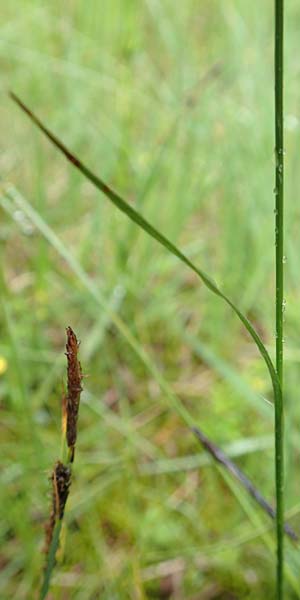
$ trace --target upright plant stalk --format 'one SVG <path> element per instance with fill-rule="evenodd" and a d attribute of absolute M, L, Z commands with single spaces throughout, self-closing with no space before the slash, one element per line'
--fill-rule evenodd
<path fill-rule="evenodd" d="M 284 530 L 283 491 L 283 417 L 282 384 L 283 317 L 282 313 L 283 305 L 283 100 L 283 0 L 275 0 L 275 98 L 276 166 L 276 182 L 275 186 L 276 198 L 276 368 L 260 336 L 246 316 L 242 313 L 238 307 L 215 283 L 203 270 L 199 268 L 164 235 L 152 226 L 142 215 L 92 171 L 51 132 L 39 119 L 12 91 L 10 96 L 69 162 L 76 168 L 122 212 L 133 222 L 194 272 L 210 291 L 227 303 L 235 313 L 251 336 L 267 366 L 273 387 L 275 406 L 276 503 L 277 549 L 277 600 L 283 600 L 283 534 Z"/>
<path fill-rule="evenodd" d="M 275 233 L 276 255 L 276 370 L 281 390 L 275 401 L 275 464 L 277 519 L 277 596 L 278 600 L 283 599 L 284 567 L 284 537 L 283 533 L 284 523 L 284 449 L 283 398 L 282 394 L 283 384 L 283 311 L 284 307 L 283 290 L 284 286 L 283 267 L 284 257 L 283 252 L 284 230 L 284 144 L 283 121 L 283 43 L 284 21 L 284 0 L 275 0 L 275 111 Z"/>
<path fill-rule="evenodd" d="M 55 565 L 56 554 L 59 547 L 60 536 L 66 504 L 72 480 L 72 464 L 74 459 L 77 434 L 77 423 L 80 400 L 80 396 L 82 389 L 81 384 L 83 377 L 80 363 L 78 359 L 79 344 L 76 336 L 71 327 L 67 327 L 66 331 L 67 337 L 66 349 L 67 363 L 67 395 L 63 394 L 62 401 L 62 446 L 61 457 L 62 461 L 57 461 L 54 467 L 51 478 L 52 482 L 52 505 L 49 520 L 46 526 L 46 543 L 45 548 L 46 560 L 42 583 L 40 591 L 39 600 L 45 600 L 48 594 L 51 578 Z"/>

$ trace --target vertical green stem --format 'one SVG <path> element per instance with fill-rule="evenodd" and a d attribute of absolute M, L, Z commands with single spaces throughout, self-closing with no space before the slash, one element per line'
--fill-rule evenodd
<path fill-rule="evenodd" d="M 276 276 L 276 369 L 281 389 L 275 400 L 275 465 L 276 487 L 277 525 L 277 600 L 283 600 L 283 589 L 284 537 L 283 533 L 284 515 L 284 498 L 283 489 L 284 485 L 283 460 L 284 447 L 283 438 L 284 431 L 283 422 L 283 399 L 282 395 L 283 373 L 283 291 L 284 283 L 283 272 L 284 210 L 284 149 L 283 116 L 283 42 L 284 20 L 284 0 L 275 0 L 275 155 L 276 159 L 275 170 L 275 196 L 276 200 L 275 209 Z"/>
<path fill-rule="evenodd" d="M 45 600 L 49 590 L 51 576 L 55 565 L 55 559 L 57 550 L 58 550 L 60 534 L 62 526 L 62 518 L 56 524 L 54 530 L 47 558 L 47 562 L 46 567 L 44 574 L 42 586 L 40 593 L 39 600 Z"/>

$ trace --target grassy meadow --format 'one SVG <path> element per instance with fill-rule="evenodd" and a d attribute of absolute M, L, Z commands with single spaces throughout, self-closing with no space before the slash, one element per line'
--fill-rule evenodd
<path fill-rule="evenodd" d="M 274 506 L 273 398 L 269 377 L 259 353 L 232 311 L 185 267 L 114 209 L 109 202 L 61 157 L 8 98 L 7 90 L 15 91 L 78 156 L 219 283 L 253 323 L 274 357 L 274 215 L 273 2 L 234 0 L 128 0 L 68 1 L 12 0 L 2 6 L 0 50 L 1 68 L 1 195 L 0 200 L 1 284 L 0 391 L 1 395 L 0 598 L 35 599 L 43 570 L 44 527 L 51 503 L 49 473 L 60 452 L 61 400 L 65 371 L 65 328 L 70 325 L 81 341 L 80 357 L 85 378 L 80 411 L 74 478 L 66 512 L 61 544 L 48 600 L 144 600 L 149 598 L 181 600 L 222 600 L 274 598 L 274 525 L 232 477 L 214 464 L 190 431 L 190 419 L 230 455 Z M 300 169 L 299 2 L 291 0 L 286 8 L 286 78 L 285 99 L 286 170 L 285 351 L 286 514 L 290 524 L 300 533 L 300 415 L 299 392 L 300 352 L 300 235 Z M 286 539 L 286 599 L 300 598 L 300 549 Z"/>

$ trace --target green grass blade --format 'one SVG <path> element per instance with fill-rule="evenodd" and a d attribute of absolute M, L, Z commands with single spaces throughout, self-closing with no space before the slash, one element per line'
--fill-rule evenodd
<path fill-rule="evenodd" d="M 192 270 L 212 292 L 221 298 L 232 308 L 251 336 L 259 350 L 267 366 L 272 382 L 275 398 L 281 398 L 281 391 L 279 381 L 273 363 L 267 350 L 261 338 L 245 315 L 239 309 L 230 298 L 223 293 L 212 279 L 203 271 L 192 263 L 172 242 L 156 229 L 126 201 L 124 200 L 104 182 L 84 165 L 55 135 L 51 133 L 20 99 L 13 92 L 9 95 L 16 103 L 29 117 L 46 136 L 83 175 L 98 189 L 123 213 L 136 224 Z"/>
<path fill-rule="evenodd" d="M 194 421 L 188 411 L 175 393 L 154 362 L 130 330 L 116 311 L 113 302 L 106 299 L 94 282 L 83 269 L 81 265 L 75 257 L 51 228 L 22 195 L 11 185 L 4 186 L 3 194 L 0 198 L 0 204 L 10 213 L 10 209 L 6 202 L 11 201 L 18 206 L 62 258 L 63 258 L 82 284 L 90 296 L 105 314 L 104 329 L 110 321 L 113 323 L 144 365 L 163 391 L 169 407 L 176 411 L 188 426 L 194 426 Z"/>
<path fill-rule="evenodd" d="M 58 550 L 60 534 L 62 525 L 62 520 L 60 519 L 56 524 L 53 535 L 47 559 L 47 562 L 44 574 L 43 581 L 39 598 L 40 600 L 44 600 L 48 594 L 50 583 L 51 577 L 55 564 L 55 558 L 57 550 Z"/>

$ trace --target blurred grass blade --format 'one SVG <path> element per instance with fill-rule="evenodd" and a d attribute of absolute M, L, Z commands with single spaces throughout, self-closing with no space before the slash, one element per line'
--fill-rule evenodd
<path fill-rule="evenodd" d="M 276 519 L 276 513 L 272 506 L 269 504 L 260 492 L 233 461 L 218 447 L 208 439 L 205 435 L 198 427 L 194 427 L 192 430 L 195 435 L 204 447 L 216 461 L 223 465 L 235 478 L 239 480 L 242 485 L 257 503 L 273 520 Z M 285 533 L 294 541 L 298 541 L 298 536 L 290 526 L 285 522 L 284 527 Z"/>
<path fill-rule="evenodd" d="M 15 187 L 9 184 L 4 187 L 3 195 L 0 198 L 0 203 L 4 209 L 11 213 L 11 208 L 8 203 L 12 202 L 25 213 L 32 223 L 65 261 L 92 298 L 105 314 L 105 319 L 103 322 L 103 329 L 107 328 L 110 322 L 112 322 L 139 358 L 154 379 L 156 380 L 168 401 L 168 405 L 179 414 L 188 426 L 193 427 L 194 421 L 188 411 L 175 393 L 170 385 L 152 359 L 139 342 L 117 312 L 114 303 L 105 298 L 101 291 L 85 271 L 75 257 L 53 230 L 45 221 L 42 217 L 18 191 Z"/>
<path fill-rule="evenodd" d="M 180 333 L 181 338 L 192 351 L 197 356 L 213 371 L 219 376 L 221 376 L 243 400 L 247 400 L 252 407 L 254 406 L 265 416 L 269 419 L 273 414 L 273 407 L 265 401 L 262 395 L 258 394 L 250 387 L 249 383 L 242 378 L 238 368 L 234 368 L 212 349 L 195 335 L 187 332 L 183 325 L 174 322 L 174 329 Z"/>
<path fill-rule="evenodd" d="M 213 280 L 202 270 L 194 265 L 172 242 L 156 229 L 126 201 L 124 200 L 105 183 L 91 171 L 73 154 L 69 150 L 59 139 L 46 128 L 43 124 L 19 98 L 11 91 L 10 96 L 16 103 L 29 117 L 46 136 L 82 174 L 112 202 L 117 208 L 169 251 L 192 270 L 212 292 L 224 300 L 233 310 L 239 318 L 251 336 L 259 350 L 267 366 L 272 382 L 275 398 L 281 399 L 281 391 L 279 381 L 273 363 L 267 350 L 261 338 L 247 318 L 231 300 L 221 291 Z"/>
<path fill-rule="evenodd" d="M 158 459 L 141 464 L 139 468 L 141 473 L 149 476 L 161 474 L 167 474 L 179 472 L 185 472 L 212 465 L 211 457 L 206 453 L 194 453 L 188 455 L 172 458 L 166 458 Z M 273 435 L 259 436 L 238 439 L 226 445 L 224 453 L 231 458 L 244 457 L 254 453 L 259 453 L 271 449 L 273 442 Z"/>
<path fill-rule="evenodd" d="M 265 546 L 268 550 L 273 560 L 276 549 L 276 545 L 274 537 L 268 529 L 265 529 L 261 516 L 258 511 L 254 509 L 253 504 L 250 500 L 249 496 L 244 488 L 223 468 L 217 466 L 217 468 L 241 507 L 256 530 L 260 530 L 261 532 L 262 540 Z M 286 562 L 286 575 L 290 585 L 293 589 L 295 593 L 295 598 L 300 598 L 299 569 L 294 566 L 291 561 Z M 293 556 L 299 553 L 295 550 L 294 546 L 290 545 L 290 548 L 293 552 Z"/>

